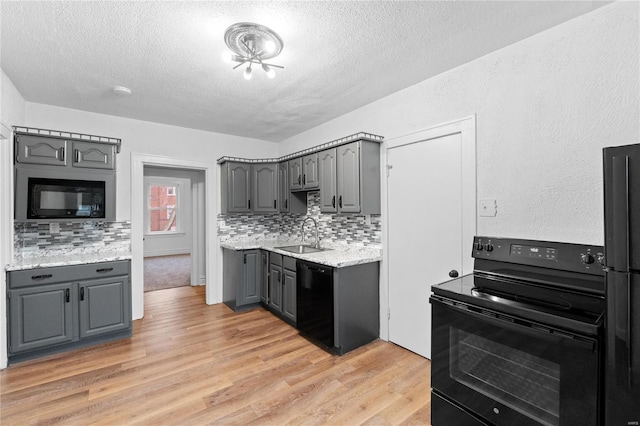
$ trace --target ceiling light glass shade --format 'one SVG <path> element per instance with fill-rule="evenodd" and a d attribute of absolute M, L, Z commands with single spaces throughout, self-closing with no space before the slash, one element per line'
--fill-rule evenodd
<path fill-rule="evenodd" d="M 225 42 L 231 52 L 226 58 L 230 57 L 232 62 L 238 62 L 234 69 L 248 62 L 249 66 L 245 71 L 244 75 L 246 79 L 251 79 L 251 64 L 260 65 L 267 74 L 268 78 L 273 78 L 275 75 L 273 68 L 285 68 L 281 66 L 264 62 L 279 55 L 283 48 L 283 42 L 277 33 L 266 27 L 258 24 L 250 23 L 237 23 L 226 29 L 224 38 Z"/>
<path fill-rule="evenodd" d="M 263 69 L 266 73 L 267 77 L 273 79 L 275 76 L 275 72 L 273 69 L 268 66 L 263 64 L 262 67 Z"/>

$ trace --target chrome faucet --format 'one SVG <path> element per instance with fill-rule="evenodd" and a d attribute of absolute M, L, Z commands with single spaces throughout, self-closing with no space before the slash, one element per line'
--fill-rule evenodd
<path fill-rule="evenodd" d="M 315 244 L 312 246 L 318 249 L 320 248 L 318 233 L 318 226 L 316 220 L 311 217 L 308 217 L 303 220 L 301 227 L 302 231 L 302 241 L 304 245 L 305 234 L 304 230 L 305 226 L 305 224 L 309 219 L 313 222 L 315 234 Z"/>

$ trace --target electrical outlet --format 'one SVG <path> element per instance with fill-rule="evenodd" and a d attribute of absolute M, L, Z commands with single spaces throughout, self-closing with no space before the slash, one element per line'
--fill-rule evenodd
<path fill-rule="evenodd" d="M 484 199 L 480 201 L 480 210 L 479 215 L 482 217 L 495 217 L 497 214 L 497 204 L 495 199 Z"/>
<path fill-rule="evenodd" d="M 60 223 L 56 222 L 53 222 L 49 224 L 49 233 L 52 234 L 59 234 L 60 232 Z"/>

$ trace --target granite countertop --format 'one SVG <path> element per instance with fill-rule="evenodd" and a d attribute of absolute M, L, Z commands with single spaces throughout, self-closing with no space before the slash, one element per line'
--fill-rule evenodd
<path fill-rule="evenodd" d="M 106 251 L 102 252 L 96 252 L 79 254 L 75 253 L 71 254 L 61 254 L 44 257 L 37 257 L 27 258 L 13 262 L 5 267 L 6 271 L 14 271 L 38 268 L 77 265 L 95 263 L 124 260 L 130 260 L 132 256 L 130 251 Z"/>
<path fill-rule="evenodd" d="M 323 244 L 321 241 L 321 247 L 327 249 L 326 251 L 302 254 L 294 253 L 278 249 L 278 247 L 301 244 L 300 240 L 239 240 L 237 241 L 227 241 L 220 244 L 221 247 L 232 250 L 265 249 L 280 254 L 303 260 L 321 264 L 333 267 L 343 267 L 381 261 L 382 259 L 382 249 L 373 247 L 354 246 L 343 244 Z"/>

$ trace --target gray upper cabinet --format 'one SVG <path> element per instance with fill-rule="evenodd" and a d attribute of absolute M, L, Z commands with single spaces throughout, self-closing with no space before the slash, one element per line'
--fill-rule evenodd
<path fill-rule="evenodd" d="M 290 196 L 289 173 L 289 167 L 288 162 L 278 163 L 278 188 L 279 212 L 284 213 L 288 213 L 290 210 L 290 204 L 289 200 Z"/>
<path fill-rule="evenodd" d="M 288 177 L 290 184 L 289 186 L 291 191 L 300 190 L 303 188 L 302 183 L 302 158 L 300 157 L 288 161 L 288 168 L 289 170 Z"/>
<path fill-rule="evenodd" d="M 73 167 L 100 169 L 115 170 L 115 147 L 111 145 L 106 145 L 87 142 L 73 141 Z"/>
<path fill-rule="evenodd" d="M 356 142 L 350 144 L 344 145 L 337 148 L 337 195 L 338 199 L 337 202 L 339 211 L 346 213 L 358 213 L 361 211 L 360 200 L 360 145 Z"/>
<path fill-rule="evenodd" d="M 112 145 L 93 142 L 76 141 L 50 137 L 18 134 L 15 138 L 16 144 L 16 162 L 22 164 L 31 164 L 94 169 L 115 170 L 115 163 L 116 147 Z"/>
<path fill-rule="evenodd" d="M 302 181 L 302 189 L 305 190 L 317 189 L 319 186 L 318 163 L 318 153 L 308 155 L 304 156 L 302 160 L 302 169 L 303 174 Z"/>
<path fill-rule="evenodd" d="M 332 213 L 337 212 L 337 185 L 336 180 L 337 176 L 336 167 L 336 149 L 332 148 L 319 153 L 319 171 L 320 189 L 319 193 L 320 197 L 320 210 L 324 213 Z"/>
<path fill-rule="evenodd" d="M 63 283 L 8 291 L 10 318 L 10 353 L 16 353 L 68 342 L 74 340 L 73 331 L 74 294 L 71 283 Z"/>
<path fill-rule="evenodd" d="M 118 277 L 83 281 L 79 282 L 79 313 L 80 337 L 85 338 L 126 329 L 131 326 L 130 282 L 128 275 Z"/>
<path fill-rule="evenodd" d="M 381 214 L 380 199 L 380 147 L 378 143 L 366 141 L 357 141 L 336 148 L 337 186 L 337 212 L 346 213 Z"/>
<path fill-rule="evenodd" d="M 279 164 L 278 169 L 279 194 L 278 201 L 280 213 L 285 213 L 306 214 L 307 210 L 307 197 L 305 192 L 296 192 L 292 193 L 290 188 L 289 171 L 289 162 L 284 162 Z"/>
<path fill-rule="evenodd" d="M 278 213 L 277 201 L 278 197 L 278 164 L 274 163 L 259 163 L 252 165 L 253 187 L 253 194 L 252 198 L 254 201 L 253 211 L 256 213 Z"/>
<path fill-rule="evenodd" d="M 63 139 L 36 136 L 20 135 L 15 135 L 16 157 L 16 163 L 62 166 L 67 166 L 67 157 L 66 153 L 67 147 L 67 141 Z"/>
<path fill-rule="evenodd" d="M 246 213 L 251 212 L 251 165 L 246 163 L 227 162 L 221 165 L 221 169 L 222 213 Z"/>

